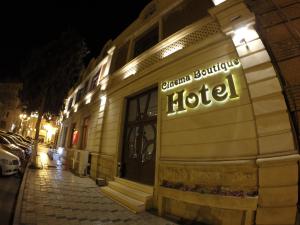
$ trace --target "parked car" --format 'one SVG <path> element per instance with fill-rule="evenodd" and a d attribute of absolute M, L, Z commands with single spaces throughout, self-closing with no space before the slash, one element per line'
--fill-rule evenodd
<path fill-rule="evenodd" d="M 19 134 L 11 132 L 7 132 L 7 134 L 13 135 L 17 137 L 22 140 L 22 141 L 27 143 L 28 144 L 32 145 L 33 143 L 32 139 L 31 139 L 27 137 L 26 138 Z"/>
<path fill-rule="evenodd" d="M 0 147 L 5 150 L 10 152 L 11 153 L 15 155 L 21 159 L 23 162 L 26 158 L 26 155 L 24 150 L 13 144 L 9 142 L 9 140 L 4 137 L 0 135 Z"/>
<path fill-rule="evenodd" d="M 31 146 L 26 144 L 22 142 L 21 142 L 13 136 L 8 134 L 0 134 L 0 137 L 6 138 L 9 142 L 9 143 L 13 144 L 18 147 L 25 151 L 27 157 L 29 157 L 32 151 L 32 147 Z"/>
<path fill-rule="evenodd" d="M 16 156 L 11 153 L 6 151 L 2 149 L 0 149 L 0 175 L 10 175 L 18 173 L 20 169 L 21 165 L 20 159 Z"/>

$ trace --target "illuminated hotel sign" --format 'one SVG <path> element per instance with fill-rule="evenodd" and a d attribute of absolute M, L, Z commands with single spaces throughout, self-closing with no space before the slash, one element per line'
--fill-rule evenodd
<path fill-rule="evenodd" d="M 191 83 L 197 81 L 219 74 L 225 74 L 223 82 L 217 85 L 210 87 L 205 83 L 200 84 L 200 89 L 196 92 L 188 92 L 185 90 L 179 90 L 167 95 L 167 114 L 169 115 L 177 113 L 186 111 L 187 109 L 191 109 L 199 107 L 202 105 L 207 106 L 214 102 L 223 102 L 234 99 L 238 98 L 239 96 L 237 92 L 234 74 L 230 73 L 232 69 L 240 66 L 240 63 L 238 59 L 233 59 L 226 62 L 218 63 L 204 69 L 200 69 L 195 71 L 191 74 L 183 76 L 177 79 L 170 81 L 166 81 L 161 84 L 161 88 L 163 92 L 165 92 Z"/>

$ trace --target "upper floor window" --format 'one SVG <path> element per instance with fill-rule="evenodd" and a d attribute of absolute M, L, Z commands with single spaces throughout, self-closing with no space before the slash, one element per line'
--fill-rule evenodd
<path fill-rule="evenodd" d="M 87 118 L 84 118 L 82 130 L 81 144 L 81 148 L 84 149 L 86 148 L 87 144 L 88 134 L 89 118 L 90 117 L 85 117 Z"/>
<path fill-rule="evenodd" d="M 145 51 L 152 47 L 159 42 L 159 30 L 158 25 L 155 25 L 155 26 L 148 30 L 139 37 L 133 42 L 135 42 L 134 46 L 133 57 L 135 57 L 139 55 Z"/>
<path fill-rule="evenodd" d="M 113 55 L 113 59 L 112 64 L 110 71 L 110 73 L 112 73 L 120 68 L 126 64 L 127 60 L 127 55 L 129 47 L 129 42 L 128 42 L 116 49 Z"/>
<path fill-rule="evenodd" d="M 90 90 L 93 90 L 97 85 L 99 74 L 99 72 L 97 72 L 92 78 L 90 88 Z"/>
<path fill-rule="evenodd" d="M 73 100 L 73 98 L 71 98 L 68 103 L 68 110 L 70 110 L 72 106 Z"/>
<path fill-rule="evenodd" d="M 79 102 L 81 100 L 83 93 L 83 88 L 82 88 L 78 90 L 76 96 L 75 103 Z"/>
<path fill-rule="evenodd" d="M 165 38 L 176 32 L 181 29 L 204 17 L 208 15 L 208 9 L 215 6 L 211 0 L 184 0 L 182 2 L 166 15 L 163 18 L 163 38 Z"/>
<path fill-rule="evenodd" d="M 83 89 L 83 93 L 84 95 L 87 94 L 88 90 L 89 82 L 89 80 L 87 80 L 84 85 Z"/>
<path fill-rule="evenodd" d="M 105 77 L 107 74 L 106 68 L 107 64 L 108 63 L 104 63 L 101 67 L 101 77 Z"/>

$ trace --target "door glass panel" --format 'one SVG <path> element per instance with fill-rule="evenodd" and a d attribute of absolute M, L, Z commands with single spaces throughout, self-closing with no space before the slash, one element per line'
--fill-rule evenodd
<path fill-rule="evenodd" d="M 128 115 L 128 121 L 134 121 L 136 120 L 138 116 L 137 105 L 137 100 L 135 99 L 129 102 Z"/>
<path fill-rule="evenodd" d="M 144 126 L 143 134 L 142 138 L 141 155 L 141 163 L 144 163 L 152 159 L 152 156 L 154 152 L 155 145 L 154 145 L 156 137 L 156 130 L 154 125 L 153 124 L 149 124 Z"/>
<path fill-rule="evenodd" d="M 145 139 L 149 141 L 153 141 L 155 139 L 156 133 L 156 129 L 154 124 L 147 124 L 149 125 L 145 125 L 144 128 L 144 135 Z"/>
<path fill-rule="evenodd" d="M 152 116 L 156 116 L 157 114 L 157 92 L 152 92 L 151 94 L 151 98 L 149 104 L 149 106 L 147 112 L 148 117 Z"/>
<path fill-rule="evenodd" d="M 144 95 L 139 98 L 140 108 L 141 118 L 145 117 L 144 116 L 144 114 L 146 111 L 148 95 Z"/>
<path fill-rule="evenodd" d="M 129 157 L 135 159 L 133 158 L 137 158 L 137 139 L 138 135 L 139 127 L 134 127 L 129 129 L 128 130 L 128 143 L 129 153 Z"/>

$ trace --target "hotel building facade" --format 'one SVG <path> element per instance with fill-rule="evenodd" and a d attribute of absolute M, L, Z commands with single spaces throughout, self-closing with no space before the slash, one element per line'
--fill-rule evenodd
<path fill-rule="evenodd" d="M 65 148 L 68 167 L 81 175 L 88 175 L 94 179 L 103 178 L 109 184 L 100 191 L 137 213 L 151 207 L 157 209 L 160 215 L 170 215 L 213 224 L 295 224 L 298 198 L 298 163 L 299 159 L 297 127 L 293 121 L 297 116 L 296 109 L 290 106 L 294 97 L 286 94 L 285 74 L 290 74 L 292 69 L 284 63 L 299 59 L 299 49 L 293 51 L 292 57 L 281 59 L 274 57 L 274 42 L 264 38 L 267 32 L 274 32 L 272 27 L 287 22 L 283 20 L 275 24 L 261 25 L 262 17 L 274 16 L 279 9 L 272 6 L 270 11 L 264 3 L 264 9 L 253 2 L 234 0 L 215 2 L 208 0 L 154 0 L 146 6 L 137 19 L 114 40 L 108 41 L 99 56 L 92 60 L 66 99 L 58 145 Z M 294 1 L 277 1 L 285 9 L 295 15 L 293 7 L 300 8 Z M 296 25 L 300 24 L 296 17 L 291 21 Z"/>

